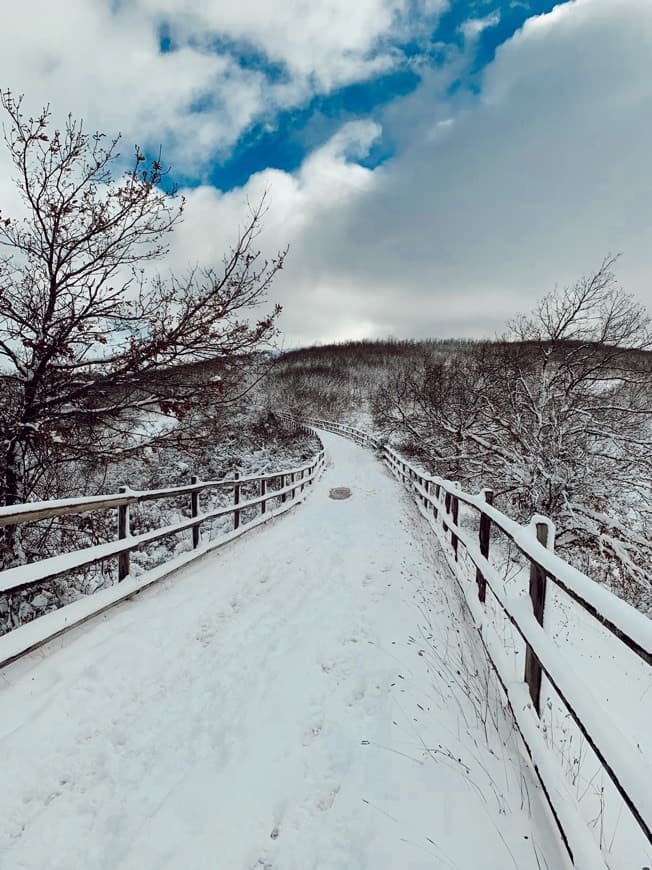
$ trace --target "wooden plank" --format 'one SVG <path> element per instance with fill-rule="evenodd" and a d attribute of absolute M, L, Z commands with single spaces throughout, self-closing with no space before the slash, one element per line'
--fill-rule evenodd
<path fill-rule="evenodd" d="M 490 542 L 491 520 L 485 512 L 480 511 L 479 544 L 481 554 L 484 558 L 488 558 Z M 486 581 L 480 569 L 476 567 L 476 583 L 478 587 L 478 597 L 481 602 L 485 602 L 486 598 Z M 490 506 L 493 501 L 493 490 L 486 488 L 483 492 L 485 500 Z"/>
<path fill-rule="evenodd" d="M 118 540 L 125 540 L 130 534 L 129 504 L 123 504 L 118 507 Z M 120 552 L 118 559 L 118 581 L 120 582 L 126 578 L 130 572 L 130 550 L 127 549 Z M 127 487 L 121 487 L 122 492 L 126 491 Z"/>
<path fill-rule="evenodd" d="M 199 513 L 199 491 L 191 491 L 191 517 L 196 518 Z M 192 526 L 192 537 L 193 549 L 198 549 L 200 538 L 200 527 L 199 524 Z M 192 484 L 195 485 L 198 483 L 198 479 L 197 475 L 193 475 L 191 479 Z"/>
<path fill-rule="evenodd" d="M 121 505 L 135 503 L 136 499 L 133 495 L 123 496 L 116 494 L 112 495 L 67 500 L 63 503 L 40 502 L 28 503 L 18 506 L 0 508 L 0 527 L 15 525 L 30 522 L 34 522 L 54 517 L 78 514 L 93 511 L 112 509 Z"/>
<path fill-rule="evenodd" d="M 534 616 L 538 623 L 543 627 L 546 595 L 546 572 L 535 562 L 531 562 L 529 585 L 529 590 Z M 540 716 L 540 699 L 542 675 L 542 669 L 540 661 L 529 644 L 526 644 L 525 679 L 536 711 Z M 536 538 L 545 547 L 552 547 L 552 542 L 550 525 L 546 522 L 536 522 Z"/>
<path fill-rule="evenodd" d="M 234 513 L 234 530 L 237 530 L 240 524 L 240 510 L 237 508 L 240 503 L 240 490 L 239 473 L 235 471 L 234 478 L 234 496 L 233 496 L 235 508 Z"/>
<path fill-rule="evenodd" d="M 454 554 L 455 560 L 458 561 L 458 538 L 454 530 L 458 527 L 459 507 L 459 502 L 457 495 L 451 494 L 450 499 L 451 516 L 453 524 L 451 530 L 451 542 Z"/>

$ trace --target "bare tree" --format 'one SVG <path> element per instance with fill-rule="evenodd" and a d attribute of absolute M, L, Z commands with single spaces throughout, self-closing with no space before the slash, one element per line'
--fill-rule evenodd
<path fill-rule="evenodd" d="M 120 164 L 118 140 L 86 132 L 82 124 L 69 117 L 63 130 L 52 129 L 48 107 L 35 118 L 25 116 L 20 100 L 5 91 L 1 99 L 8 118 L 5 135 L 25 213 L 17 219 L 0 213 L 0 378 L 2 385 L 0 400 L 0 497 L 5 505 L 27 500 L 55 463 L 64 463 L 89 453 L 100 458 L 134 444 L 134 422 L 151 414 L 164 415 L 165 425 L 150 426 L 150 436 L 159 440 L 175 433 L 200 396 L 204 407 L 223 400 L 231 367 L 265 347 L 275 334 L 278 305 L 251 323 L 251 315 L 264 300 L 273 277 L 283 265 L 284 252 L 265 262 L 255 247 L 264 205 L 253 208 L 233 247 L 219 267 L 148 279 L 144 265 L 166 255 L 169 235 L 182 217 L 183 201 L 171 190 L 161 158 L 150 160 L 136 147 L 132 168 L 116 180 L 113 172 Z M 219 358 L 219 368 L 179 364 Z"/>
<path fill-rule="evenodd" d="M 559 545 L 593 554 L 597 565 L 606 566 L 607 580 L 626 594 L 631 586 L 649 589 L 650 529 L 652 518 L 652 380 L 650 319 L 645 310 L 617 284 L 613 271 L 616 257 L 607 257 L 596 272 L 581 279 L 571 288 L 545 296 L 530 317 L 520 317 L 511 325 L 513 338 L 527 348 L 527 363 L 513 366 L 512 403 L 507 423 L 504 415 L 494 415 L 503 427 L 503 440 L 510 436 L 523 440 L 530 470 L 524 482 L 530 489 L 527 506 L 548 513 L 557 521 Z"/>
<path fill-rule="evenodd" d="M 650 320 L 643 307 L 619 287 L 613 272 L 615 257 L 607 257 L 596 272 L 579 280 L 574 286 L 545 296 L 530 315 L 517 318 L 501 341 L 479 345 L 438 365 L 413 369 L 382 394 L 375 410 L 379 420 L 408 436 L 409 444 L 425 446 L 428 460 L 439 473 L 465 481 L 468 486 L 492 485 L 507 508 L 525 520 L 534 512 L 549 515 L 557 525 L 557 548 L 628 597 L 652 605 L 648 567 L 652 552 L 650 529 L 652 522 L 652 380 Z"/>

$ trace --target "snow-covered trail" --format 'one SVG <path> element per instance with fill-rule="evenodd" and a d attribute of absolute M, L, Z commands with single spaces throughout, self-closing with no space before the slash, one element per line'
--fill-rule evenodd
<path fill-rule="evenodd" d="M 5 870 L 173 870 L 420 870 L 428 868 L 501 870 L 568 867 L 528 767 L 492 691 L 486 692 L 485 669 L 473 632 L 462 619 L 458 596 L 412 503 L 373 455 L 346 440 L 324 433 L 330 465 L 304 506 L 220 550 L 0 673 L 0 867 Z M 350 486 L 353 496 L 344 502 L 328 499 L 329 487 Z"/>

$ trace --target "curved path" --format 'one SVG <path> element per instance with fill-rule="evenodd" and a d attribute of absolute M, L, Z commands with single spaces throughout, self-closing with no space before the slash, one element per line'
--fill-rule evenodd
<path fill-rule="evenodd" d="M 497 700 L 449 574 L 441 565 L 412 503 L 372 454 L 336 436 L 324 434 L 330 464 L 304 505 L 207 557 L 0 673 L 0 865 L 3 870 L 365 870 L 500 870 L 568 867 L 531 772 Z M 329 488 L 351 487 L 351 499 L 329 500 Z"/>

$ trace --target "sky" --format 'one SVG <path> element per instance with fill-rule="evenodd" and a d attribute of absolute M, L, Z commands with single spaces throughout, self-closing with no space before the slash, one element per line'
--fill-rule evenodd
<path fill-rule="evenodd" d="M 152 153 L 160 148 L 187 200 L 185 220 L 175 233 L 168 264 L 174 268 L 219 262 L 246 218 L 248 206 L 267 192 L 269 205 L 259 243 L 265 254 L 290 246 L 287 264 L 270 289 L 270 300 L 282 303 L 283 346 L 359 338 L 496 335 L 516 312 L 529 310 L 544 293 L 570 284 L 599 265 L 606 253 L 623 252 L 616 271 L 623 286 L 645 304 L 652 305 L 652 1 L 640 0 L 416 0 L 274 0 L 21 0 L 4 13 L 0 34 L 0 86 L 23 94 L 31 114 L 49 102 L 57 119 L 70 112 L 93 129 L 122 133 L 125 152 L 136 142 Z M 0 208 L 10 214 L 14 195 L 6 155 L 0 150 Z"/>

